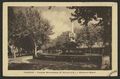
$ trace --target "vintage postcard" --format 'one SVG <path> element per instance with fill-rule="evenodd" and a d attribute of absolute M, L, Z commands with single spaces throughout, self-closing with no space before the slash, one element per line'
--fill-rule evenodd
<path fill-rule="evenodd" d="M 3 5 L 3 76 L 45 76 L 45 77 L 52 76 L 117 76 L 118 70 L 118 51 L 117 42 L 118 44 L 117 36 L 118 24 L 117 17 L 118 19 L 117 12 L 117 3 L 113 2 L 4 2 Z"/>

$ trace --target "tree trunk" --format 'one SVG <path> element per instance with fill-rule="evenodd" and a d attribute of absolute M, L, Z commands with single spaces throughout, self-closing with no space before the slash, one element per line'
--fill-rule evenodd
<path fill-rule="evenodd" d="M 87 24 L 85 24 L 86 28 L 86 37 L 88 49 L 90 54 L 91 54 L 91 41 L 89 29 Z"/>
<path fill-rule="evenodd" d="M 16 54 L 18 51 L 18 50 L 14 45 L 13 50 L 13 54 L 14 58 L 16 58 Z"/>
<path fill-rule="evenodd" d="M 36 58 L 37 56 L 37 46 L 35 42 L 34 41 L 34 45 L 33 54 L 33 58 Z"/>
<path fill-rule="evenodd" d="M 13 55 L 14 53 L 14 60 L 16 58 L 16 54 L 14 50 Z"/>
<path fill-rule="evenodd" d="M 37 47 L 36 43 L 34 43 L 35 47 L 34 48 L 35 57 L 37 57 Z"/>

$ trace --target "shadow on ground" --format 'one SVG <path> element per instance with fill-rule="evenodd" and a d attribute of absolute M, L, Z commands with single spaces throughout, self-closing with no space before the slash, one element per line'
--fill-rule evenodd
<path fill-rule="evenodd" d="M 58 61 L 45 60 L 37 59 L 28 59 L 28 62 L 30 63 L 10 63 L 8 69 L 11 70 L 90 70 L 88 69 L 92 70 L 91 69 L 93 70 L 98 69 L 97 65 L 87 62 L 84 63 L 80 62 L 72 62 Z"/>

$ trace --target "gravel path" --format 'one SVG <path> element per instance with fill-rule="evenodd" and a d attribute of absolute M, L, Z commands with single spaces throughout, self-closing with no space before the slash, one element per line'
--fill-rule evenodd
<path fill-rule="evenodd" d="M 98 69 L 98 66 L 94 64 L 88 62 L 86 63 L 76 62 L 72 62 L 58 61 L 43 60 L 37 59 L 33 59 L 33 57 L 31 56 L 25 56 L 21 57 L 18 57 L 14 59 L 15 58 L 9 58 L 9 65 L 8 69 L 11 70 L 90 70 L 88 69 L 93 70 Z"/>

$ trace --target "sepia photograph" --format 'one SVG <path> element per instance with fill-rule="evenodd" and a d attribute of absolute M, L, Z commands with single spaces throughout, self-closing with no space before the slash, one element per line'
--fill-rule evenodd
<path fill-rule="evenodd" d="M 11 71 L 20 71 L 32 70 L 30 71 L 24 72 L 24 74 L 35 73 L 36 72 L 32 72 L 37 70 L 37 75 L 41 74 L 41 71 L 48 71 L 47 75 L 48 74 L 50 73 L 49 71 L 53 72 L 58 75 L 62 73 L 63 74 L 70 74 L 70 73 L 75 76 L 77 73 L 78 77 L 82 72 L 72 73 L 75 71 L 83 71 L 84 76 L 85 74 L 84 70 L 85 71 L 87 71 L 93 75 L 98 71 L 109 71 L 108 75 L 113 71 L 113 72 L 117 72 L 117 66 L 115 61 L 117 57 L 117 53 L 116 40 L 117 42 L 116 32 L 113 33 L 114 30 L 115 32 L 117 28 L 116 21 L 117 23 L 116 18 L 113 18 L 113 14 L 116 10 L 116 5 L 113 13 L 113 6 L 108 6 L 108 3 L 106 6 L 96 5 L 93 4 L 87 5 L 87 3 L 76 4 L 70 5 L 73 3 L 66 3 L 66 5 L 63 3 L 58 3 L 59 5 L 52 3 L 43 6 L 43 4 L 48 4 L 46 3 L 41 3 L 36 6 L 36 4 L 32 5 L 22 3 L 22 5 L 13 5 L 11 2 L 11 6 L 7 5 L 7 7 L 5 7 L 7 12 L 5 12 L 7 17 L 5 21 L 6 22 L 7 22 L 4 34 L 8 34 L 4 37 L 8 38 L 3 40 L 5 41 L 4 45 L 6 48 L 4 53 L 3 62 L 6 58 L 6 60 L 3 64 L 7 63 L 6 67 L 5 67 L 8 72 Z M 109 3 L 113 5 L 115 3 Z M 61 72 L 59 72 L 55 72 L 56 70 Z M 66 72 L 62 72 L 63 71 L 68 71 Z M 84 6 L 82 5 L 80 4 L 84 4 Z M 91 71 L 95 71 L 95 72 L 91 72 Z M 106 74 L 102 74 L 100 75 L 104 75 Z M 112 69 L 114 69 L 115 66 L 115 70 Z"/>

